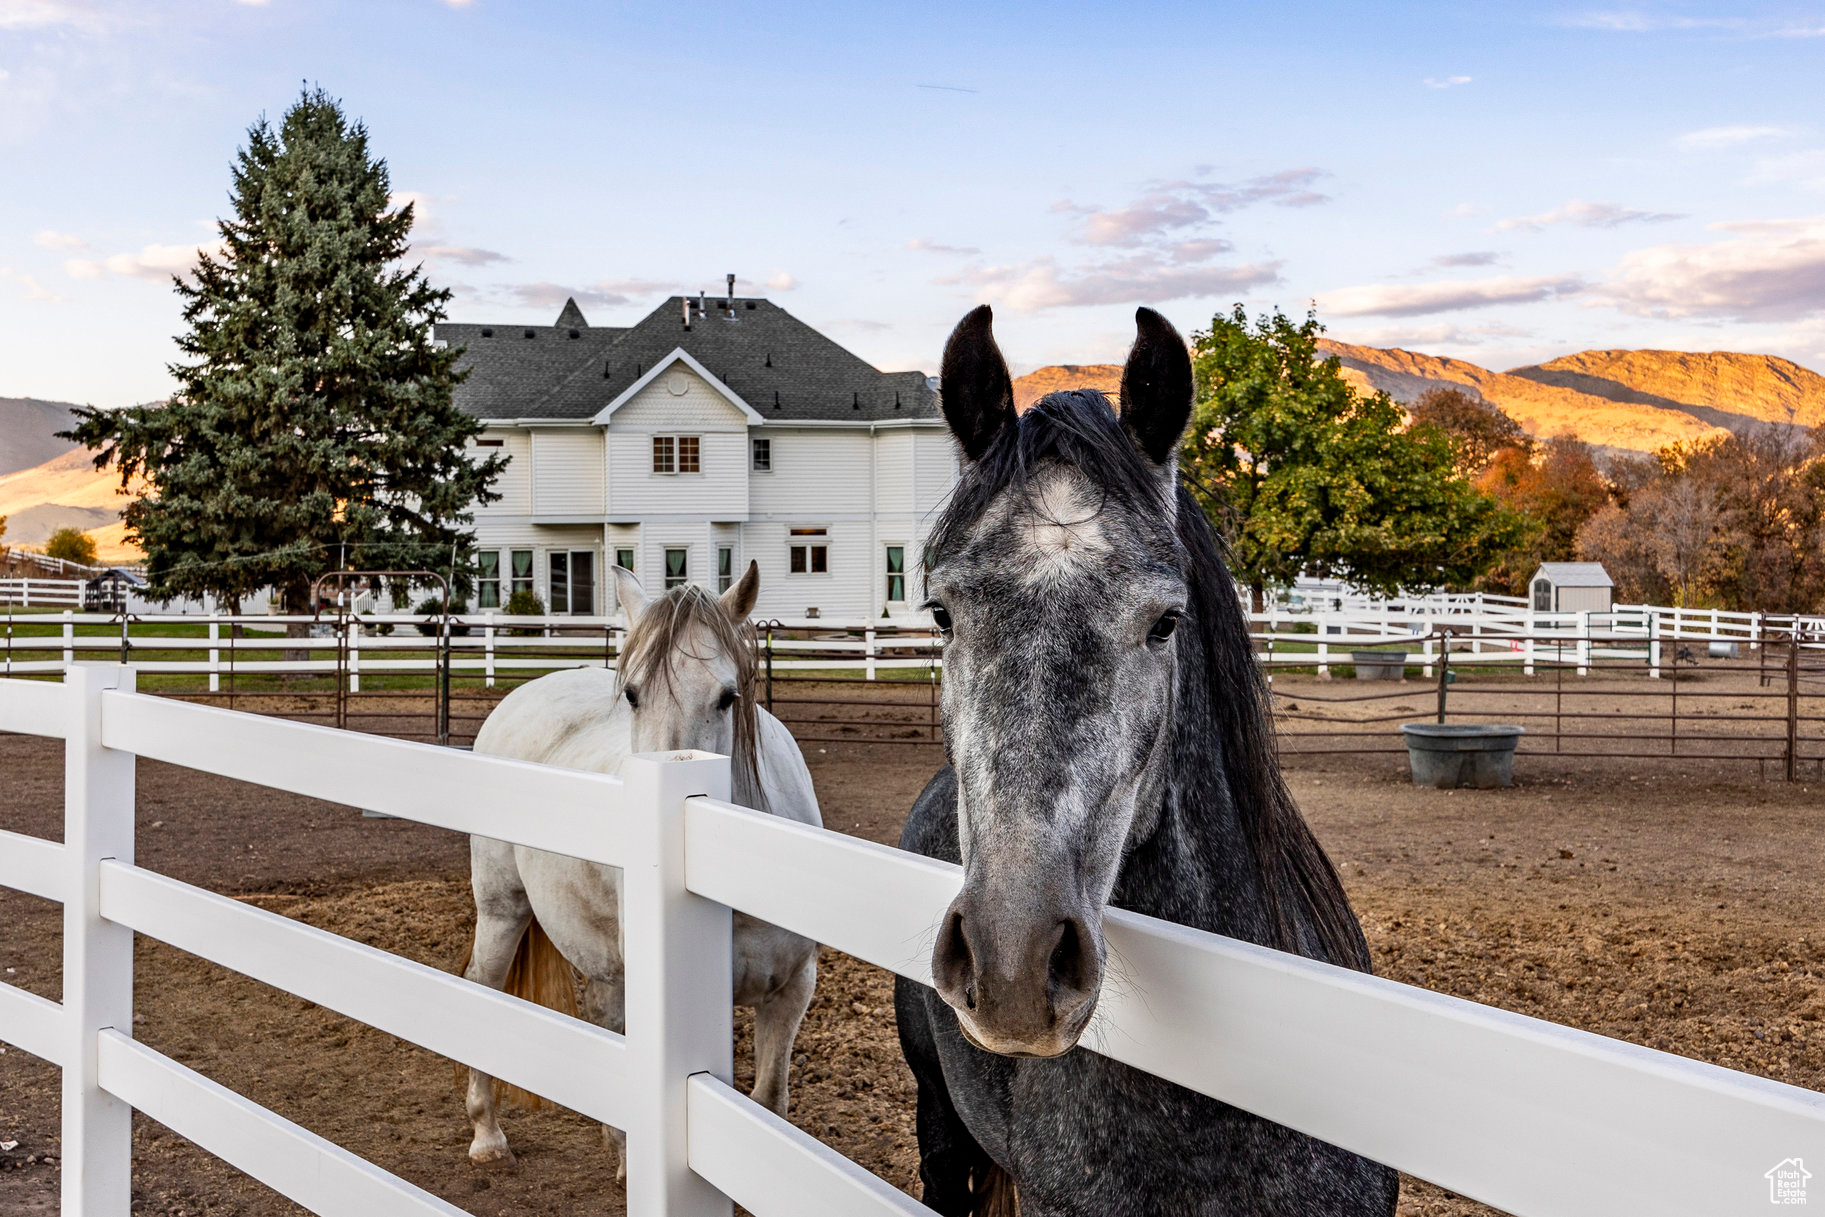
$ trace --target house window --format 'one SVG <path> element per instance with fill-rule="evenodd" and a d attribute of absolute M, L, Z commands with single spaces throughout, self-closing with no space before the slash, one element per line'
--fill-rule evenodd
<path fill-rule="evenodd" d="M 669 548 L 664 551 L 665 563 L 664 586 L 666 590 L 681 586 L 688 582 L 688 550 L 683 548 Z"/>
<path fill-rule="evenodd" d="M 789 541 L 789 571 L 793 574 L 819 574 L 828 573 L 828 553 L 827 530 L 823 528 L 795 528 L 790 530 Z"/>
<path fill-rule="evenodd" d="M 904 546 L 886 546 L 885 555 L 886 590 L 885 597 L 889 603 L 903 603 L 906 599 L 906 581 L 904 559 Z"/>
<path fill-rule="evenodd" d="M 553 551 L 549 554 L 551 612 L 583 616 L 593 615 L 595 610 L 594 552 L 587 550 Z"/>
<path fill-rule="evenodd" d="M 478 551 L 477 556 L 477 607 L 484 610 L 497 609 L 501 606 L 500 551 Z"/>
<path fill-rule="evenodd" d="M 717 590 L 719 594 L 727 592 L 733 584 L 733 548 L 726 547 L 717 547 Z"/>
<path fill-rule="evenodd" d="M 534 552 L 530 550 L 512 550 L 510 554 L 510 572 L 511 578 L 510 595 L 534 592 Z"/>
<path fill-rule="evenodd" d="M 617 548 L 615 552 L 615 559 L 616 565 L 631 572 L 635 571 L 635 550 L 631 548 Z"/>
<path fill-rule="evenodd" d="M 700 436 L 675 436 L 657 435 L 652 438 L 652 471 L 656 474 L 692 474 L 701 472 L 700 448 Z"/>
<path fill-rule="evenodd" d="M 752 441 L 752 470 L 756 472 L 770 472 L 771 466 L 770 439 L 762 438 L 757 438 Z"/>

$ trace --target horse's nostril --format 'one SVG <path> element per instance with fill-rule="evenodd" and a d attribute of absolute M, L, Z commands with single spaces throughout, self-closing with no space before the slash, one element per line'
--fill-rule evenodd
<path fill-rule="evenodd" d="M 971 1010 L 975 1010 L 977 1005 L 975 984 L 972 982 L 966 985 L 964 992 L 966 1006 Z"/>
<path fill-rule="evenodd" d="M 1060 924 L 1058 937 L 1048 961 L 1049 980 L 1055 994 L 1061 990 L 1081 994 L 1092 986 L 1093 978 L 1089 975 L 1091 958 L 1085 947 L 1083 932 L 1077 919 L 1068 919 Z"/>

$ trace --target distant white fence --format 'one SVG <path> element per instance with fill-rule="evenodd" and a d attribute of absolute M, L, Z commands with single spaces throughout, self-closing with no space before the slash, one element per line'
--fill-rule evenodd
<path fill-rule="evenodd" d="M 0 1038 L 62 1067 L 62 1211 L 71 1217 L 126 1217 L 134 1108 L 324 1217 L 460 1213 L 451 1205 L 133 1040 L 133 933 L 142 933 L 628 1130 L 628 1209 L 632 1217 L 726 1217 L 735 1202 L 760 1217 L 928 1213 L 922 1206 L 736 1092 L 731 1084 L 730 912 L 737 909 L 928 985 L 931 935 L 961 883 L 958 868 L 730 805 L 727 758 L 685 754 L 631 758 L 619 780 L 136 695 L 130 668 L 81 664 L 61 683 L 0 680 L 0 730 L 63 737 L 67 754 L 64 843 L 0 832 L 0 883 L 65 905 L 62 1004 L 0 984 Z M 1122 984 L 1108 987 L 1084 1044 L 1093 1050 L 1525 1217 L 1687 1217 L 1761 1211 L 1770 1168 L 1796 1157 L 1825 1161 L 1825 1098 L 1812 1092 L 1111 909 L 1106 931 Z M 615 1034 L 133 865 L 135 756 L 625 868 L 626 1035 Z"/>

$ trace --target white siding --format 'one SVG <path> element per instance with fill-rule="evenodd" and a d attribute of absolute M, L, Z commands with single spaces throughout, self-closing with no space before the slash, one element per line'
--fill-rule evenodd
<path fill-rule="evenodd" d="M 493 487 L 502 497 L 496 502 L 478 509 L 478 519 L 491 515 L 531 515 L 531 457 L 530 436 L 523 430 L 491 429 L 478 438 L 503 441 L 500 448 L 473 448 L 470 453 L 477 458 L 499 455 L 508 457 L 508 463 Z"/>
<path fill-rule="evenodd" d="M 870 586 L 875 564 L 868 520 L 840 522 L 809 521 L 828 530 L 829 568 L 828 574 L 789 574 L 788 522 L 752 522 L 743 529 L 744 558 L 756 561 L 760 567 L 761 587 L 755 615 L 762 617 L 800 617 L 812 606 L 825 618 L 860 618 L 868 615 Z"/>
<path fill-rule="evenodd" d="M 748 512 L 748 416 L 683 364 L 675 364 L 614 413 L 608 429 L 609 515 L 617 517 L 675 515 L 730 521 L 745 519 Z M 700 474 L 654 474 L 652 467 L 652 436 L 665 434 L 698 436 L 700 443 Z"/>
<path fill-rule="evenodd" d="M 869 510 L 869 487 L 872 437 L 866 429 L 797 429 L 769 426 L 755 432 L 771 440 L 772 473 L 751 478 L 750 506 L 754 514 L 774 517 L 866 514 Z"/>
<path fill-rule="evenodd" d="M 616 429 L 644 429 L 650 431 L 683 430 L 746 430 L 749 417 L 683 363 L 677 363 L 662 373 L 611 416 L 611 426 Z"/>
<path fill-rule="evenodd" d="M 875 440 L 875 467 L 876 489 L 873 507 L 876 512 L 905 512 L 914 509 L 915 435 L 910 430 L 896 429 L 877 433 Z"/>
<path fill-rule="evenodd" d="M 534 430 L 532 437 L 533 514 L 542 517 L 588 515 L 601 516 L 605 505 L 604 465 L 601 430 L 592 427 Z"/>
<path fill-rule="evenodd" d="M 945 501 L 956 481 L 958 468 L 956 444 L 948 432 L 942 428 L 917 430 L 915 444 L 915 492 L 913 511 L 922 514 L 930 513 Z"/>

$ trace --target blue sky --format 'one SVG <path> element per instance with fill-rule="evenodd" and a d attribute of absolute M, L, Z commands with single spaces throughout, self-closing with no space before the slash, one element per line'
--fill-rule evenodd
<path fill-rule="evenodd" d="M 1015 368 L 1119 359 L 1140 302 L 1195 330 L 1233 302 L 1302 312 L 1314 300 L 1332 336 L 1510 367 L 1593 346 L 1770 351 L 1825 371 L 1825 5 L 1279 4 L 558 5 L 538 3 L 0 0 L 0 393 L 118 405 L 163 395 L 180 316 L 166 276 L 189 262 L 225 207 L 230 159 L 257 115 L 279 116 L 305 81 L 320 84 L 366 121 L 398 193 L 418 201 L 417 251 L 463 321 L 549 321 L 573 292 L 593 323 L 628 324 L 669 293 L 720 289 L 727 271 L 883 367 L 934 370 L 945 333 L 967 307 L 988 300 Z"/>

